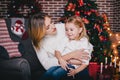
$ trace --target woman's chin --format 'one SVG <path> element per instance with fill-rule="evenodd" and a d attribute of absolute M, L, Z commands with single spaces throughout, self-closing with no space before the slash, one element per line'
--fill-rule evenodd
<path fill-rule="evenodd" d="M 51 33 L 53 34 L 54 35 L 58 32 L 55 31 Z"/>

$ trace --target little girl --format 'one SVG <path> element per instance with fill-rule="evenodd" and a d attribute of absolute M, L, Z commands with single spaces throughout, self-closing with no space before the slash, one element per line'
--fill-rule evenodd
<path fill-rule="evenodd" d="M 73 16 L 69 18 L 68 19 L 65 25 L 66 35 L 67 37 L 64 38 L 63 41 L 59 42 L 59 48 L 56 48 L 55 55 L 59 62 L 60 66 L 54 66 L 48 69 L 44 76 L 45 77 L 46 75 L 46 79 L 49 80 L 61 80 L 61 78 L 67 76 L 72 76 L 76 78 L 74 79 L 80 80 L 78 79 L 85 80 L 89 80 L 89 74 L 87 68 L 87 67 L 89 64 L 90 59 L 91 57 L 91 53 L 93 49 L 93 46 L 89 43 L 88 38 L 85 27 L 84 23 L 83 23 L 81 18 L 77 16 Z M 66 54 L 67 53 L 68 53 L 75 50 L 79 50 L 80 49 L 84 52 L 90 53 L 89 54 L 89 59 L 85 59 L 85 58 L 81 60 L 75 59 L 73 58 L 67 61 L 63 60 L 61 56 Z"/>

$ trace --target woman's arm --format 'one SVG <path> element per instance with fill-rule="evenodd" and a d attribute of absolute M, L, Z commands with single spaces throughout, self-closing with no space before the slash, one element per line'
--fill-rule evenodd
<path fill-rule="evenodd" d="M 58 60 L 62 58 L 60 51 L 55 50 L 55 56 Z"/>
<path fill-rule="evenodd" d="M 85 53 L 84 50 L 77 50 L 73 51 L 69 53 L 67 53 L 67 54 L 62 56 L 63 59 L 66 60 L 71 60 L 69 59 L 74 58 L 80 60 L 83 58 L 87 59 L 88 57 L 89 59 L 89 55 L 86 51 Z"/>
<path fill-rule="evenodd" d="M 74 69 L 70 69 L 69 74 L 68 72 L 68 76 L 73 76 L 86 68 L 88 65 L 84 64 L 80 65 L 78 68 Z"/>
<path fill-rule="evenodd" d="M 62 58 L 60 51 L 55 50 L 55 56 L 58 60 L 58 62 L 63 69 L 67 70 L 68 66 L 67 65 L 67 61 Z"/>
<path fill-rule="evenodd" d="M 77 59 L 71 59 L 67 61 L 69 63 L 75 65 L 81 65 L 82 61 L 81 61 Z"/>
<path fill-rule="evenodd" d="M 56 57 L 49 57 L 46 51 L 42 48 L 38 51 L 37 49 L 36 52 L 37 56 L 39 60 L 42 65 L 46 70 L 53 66 L 58 66 L 58 64 L 59 66 L 58 61 Z"/>

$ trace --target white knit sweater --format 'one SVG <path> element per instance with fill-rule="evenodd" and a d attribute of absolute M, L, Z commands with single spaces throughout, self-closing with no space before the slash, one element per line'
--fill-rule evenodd
<path fill-rule="evenodd" d="M 41 50 L 36 50 L 35 48 L 35 50 L 37 54 L 37 56 L 40 62 L 46 70 L 53 66 L 58 66 L 59 65 L 58 62 L 57 58 L 54 56 L 54 52 L 56 48 L 57 45 L 59 45 L 59 41 L 61 41 L 65 36 L 65 31 L 64 24 L 62 23 L 58 23 L 60 24 L 55 24 L 55 26 L 57 30 L 57 34 L 55 35 L 46 35 L 42 41 L 42 45 L 40 49 Z"/>

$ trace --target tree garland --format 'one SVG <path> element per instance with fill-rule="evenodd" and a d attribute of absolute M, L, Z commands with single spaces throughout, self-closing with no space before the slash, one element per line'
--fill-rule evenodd
<path fill-rule="evenodd" d="M 41 6 L 38 1 L 34 0 L 11 0 L 10 4 L 8 4 L 8 9 L 7 16 L 10 17 L 28 17 L 36 13 L 41 12 Z"/>

